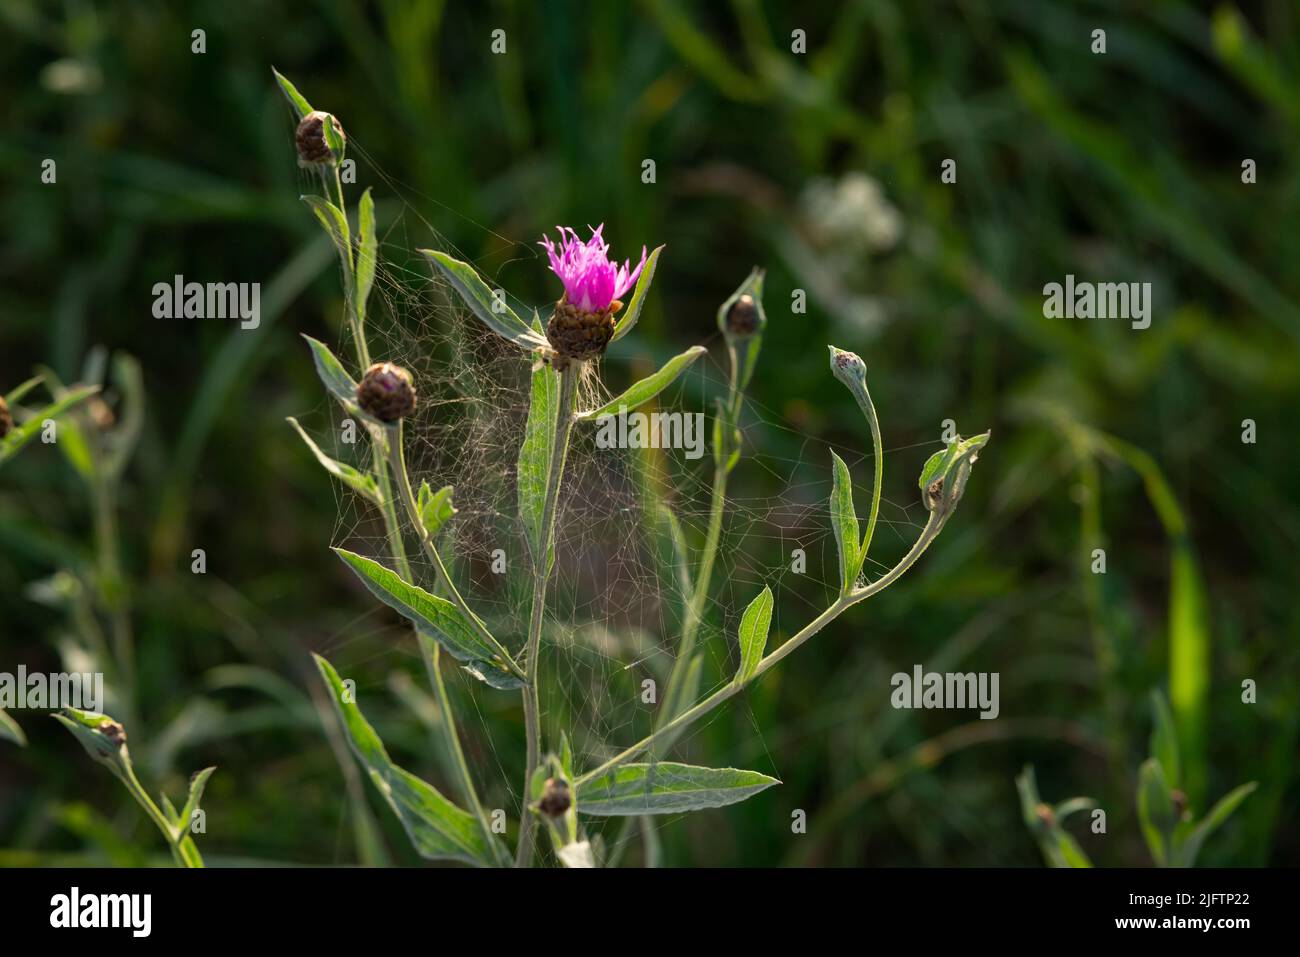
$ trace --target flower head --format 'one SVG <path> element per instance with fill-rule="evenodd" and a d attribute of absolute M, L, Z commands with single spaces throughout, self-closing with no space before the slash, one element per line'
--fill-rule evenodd
<path fill-rule="evenodd" d="M 646 261 L 646 251 L 644 246 L 640 262 L 632 269 L 628 259 L 621 266 L 608 258 L 609 245 L 602 237 L 603 224 L 591 230 L 592 236 L 586 243 L 582 242 L 573 228 L 559 226 L 560 239 L 558 245 L 545 235 L 540 243 L 547 251 L 552 271 L 559 277 L 564 287 L 566 301 L 581 311 L 589 313 L 604 313 L 636 283 Z"/>
<path fill-rule="evenodd" d="M 356 392 L 357 403 L 363 411 L 384 423 L 391 424 L 411 414 L 416 407 L 416 396 L 411 375 L 407 370 L 392 363 L 384 362 L 371 365 L 358 385 Z"/>

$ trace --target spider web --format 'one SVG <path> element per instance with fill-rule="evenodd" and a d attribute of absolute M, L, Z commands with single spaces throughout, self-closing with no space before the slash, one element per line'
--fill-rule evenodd
<path fill-rule="evenodd" d="M 555 567 L 550 581 L 539 665 L 543 751 L 558 750 L 561 732 L 570 736 L 577 774 L 650 733 L 676 658 L 685 601 L 672 568 L 656 503 L 673 510 L 685 535 L 690 582 L 696 581 L 708 524 L 714 472 L 711 444 L 713 397 L 726 394 L 729 369 L 719 333 L 700 343 L 711 349 L 651 404 L 656 411 L 704 412 L 704 455 L 690 461 L 683 450 L 597 449 L 593 423 L 576 423 L 558 504 Z M 380 236 L 379 266 L 370 299 L 366 332 L 372 361 L 392 361 L 412 371 L 419 397 L 416 412 L 405 420 L 405 456 L 412 484 L 453 485 L 456 516 L 439 534 L 439 549 L 465 597 L 505 647 L 518 655 L 526 640 L 533 570 L 517 509 L 515 466 L 528 409 L 531 357 L 485 328 L 415 249 L 431 246 L 466 260 L 418 211 L 441 203 L 391 179 L 351 140 L 348 151 L 364 159 L 382 182 L 381 210 L 396 197 L 400 211 Z M 700 698 L 731 680 L 737 661 L 734 632 L 743 608 L 768 584 L 776 596 L 768 651 L 824 610 L 838 594 L 838 563 L 827 503 L 831 484 L 830 445 L 807 435 L 762 402 L 746 395 L 741 412 L 742 459 L 729 478 L 723 528 L 695 650 L 706 658 Z M 445 659 L 444 670 L 469 763 L 486 805 L 519 814 L 523 741 L 487 733 L 495 715 L 518 713 L 518 696 L 487 688 Z M 611 362 L 585 365 L 578 408 L 592 408 L 659 365 L 643 355 L 635 334 L 615 344 Z M 392 565 L 382 524 L 371 506 L 333 482 L 338 508 L 330 541 Z M 472 263 L 493 287 L 498 275 L 547 270 L 537 247 L 508 241 L 462 216 L 465 222 L 498 240 L 505 254 Z M 927 517 L 919 499 L 905 506 L 882 500 L 875 541 L 911 545 Z M 782 776 L 742 695 L 687 728 L 664 760 L 687 760 L 693 738 L 730 709 L 743 708 L 765 758 L 758 771 Z M 323 399 L 334 419 L 329 435 L 314 435 L 327 452 L 364 470 L 369 463 L 368 436 L 359 427 L 355 446 L 339 442 L 345 412 Z M 392 616 L 377 604 L 322 647 L 324 654 L 393 630 Z M 863 422 L 864 449 L 838 448 L 855 478 L 857 502 L 870 502 L 871 450 Z M 407 554 L 417 583 L 433 590 L 437 579 L 402 515 Z M 612 844 L 622 825 L 617 819 L 583 817 L 586 833 Z M 418 655 L 408 629 L 401 645 L 366 641 L 376 655 Z M 347 334 L 331 345 L 355 377 L 360 375 Z M 731 755 L 693 754 L 696 763 L 727 767 Z M 606 227 L 617 251 L 637 244 Z M 533 309 L 506 292 L 517 313 L 530 317 Z M 804 550 L 806 569 L 793 572 L 794 549 Z M 653 817 L 654 828 L 668 827 L 681 815 Z M 361 189 L 345 186 L 348 205 L 355 208 Z M 493 555 L 504 553 L 505 574 L 493 571 Z M 889 566 L 868 558 L 868 578 Z M 654 680 L 654 702 L 644 701 L 646 679 Z M 319 189 L 319 180 L 304 173 L 306 190 Z M 452 795 L 451 781 L 435 780 Z"/>

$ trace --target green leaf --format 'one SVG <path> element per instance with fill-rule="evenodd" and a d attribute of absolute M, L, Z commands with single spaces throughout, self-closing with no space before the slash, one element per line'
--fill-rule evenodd
<path fill-rule="evenodd" d="M 312 349 L 313 359 L 318 376 L 328 391 L 349 410 L 355 410 L 357 384 L 328 346 L 304 333 L 303 337 Z"/>
<path fill-rule="evenodd" d="M 1150 743 L 1150 756 L 1160 763 L 1166 779 L 1171 789 L 1180 789 L 1180 766 L 1177 737 L 1172 714 L 1164 697 L 1159 691 L 1153 691 L 1151 696 L 1153 712 L 1153 727 Z"/>
<path fill-rule="evenodd" d="M 5 395 L 5 403 L 12 407 L 17 404 L 22 398 L 41 384 L 44 380 L 44 375 L 36 375 L 21 383 Z"/>
<path fill-rule="evenodd" d="M 741 660 L 735 678 L 736 684 L 743 684 L 751 678 L 762 659 L 768 636 L 773 610 L 774 599 L 770 587 L 765 586 L 762 592 L 749 604 L 744 613 L 740 624 L 738 637 Z"/>
<path fill-rule="evenodd" d="M 346 563 L 375 597 L 411 621 L 420 633 L 435 640 L 470 671 L 494 687 L 503 688 L 517 688 L 521 686 L 520 676 L 510 669 L 477 628 L 456 605 L 403 580 L 397 573 L 377 562 L 341 548 L 332 548 L 334 552 Z"/>
<path fill-rule="evenodd" d="M 115 477 L 121 477 L 138 443 L 144 425 L 145 391 L 140 363 L 134 356 L 120 352 L 113 357 L 114 382 L 122 393 L 121 412 L 118 421 L 109 438 L 109 449 L 105 465 L 106 474 Z"/>
<path fill-rule="evenodd" d="M 860 547 L 859 526 L 854 506 L 852 481 L 848 468 L 840 457 L 832 451 L 833 465 L 833 486 L 830 501 L 830 515 L 838 550 L 842 594 L 848 594 L 855 586 L 861 570 L 862 558 Z"/>
<path fill-rule="evenodd" d="M 293 416 L 286 419 L 300 436 L 322 466 L 328 472 L 375 504 L 382 504 L 378 486 L 373 476 L 361 472 L 353 466 L 335 460 L 324 453 Z"/>
<path fill-rule="evenodd" d="M 727 768 L 714 769 L 669 762 L 651 764 L 624 764 L 580 786 L 577 801 L 579 813 L 597 816 L 623 816 L 643 814 L 670 814 L 725 806 L 742 801 L 780 782 L 776 779 L 757 772 Z"/>
<path fill-rule="evenodd" d="M 26 736 L 15 720 L 0 707 L 0 740 L 9 740 L 22 747 L 26 747 L 27 741 Z"/>
<path fill-rule="evenodd" d="M 427 533 L 431 538 L 436 535 L 440 528 L 459 511 L 452 505 L 453 486 L 447 485 L 434 493 L 426 480 L 420 486 L 417 503 L 422 523 Z"/>
<path fill-rule="evenodd" d="M 299 121 L 314 110 L 293 84 L 273 67 L 272 71 L 280 88 L 297 113 Z"/>
<path fill-rule="evenodd" d="M 345 215 L 337 206 L 319 195 L 309 194 L 299 197 L 309 205 L 324 229 L 330 237 L 346 267 L 348 273 L 352 273 L 354 269 L 349 226 Z"/>
<path fill-rule="evenodd" d="M 499 853 L 489 845 L 481 827 L 473 815 L 456 806 L 429 784 L 393 763 L 382 742 L 356 704 L 334 668 L 320 655 L 312 655 L 327 686 L 354 753 L 369 775 L 372 782 L 397 816 L 417 852 L 426 859 L 454 859 L 481 866 L 490 866 Z"/>
<path fill-rule="evenodd" d="M 33 413 L 20 425 L 16 425 L 0 442 L 0 464 L 15 456 L 20 449 L 41 432 L 44 422 L 51 419 L 55 419 L 100 391 L 100 386 L 84 386 L 69 390 L 59 397 L 51 404 Z"/>
<path fill-rule="evenodd" d="M 1174 858 L 1175 866 L 1192 867 L 1206 839 L 1227 821 L 1248 796 L 1256 790 L 1257 786 L 1256 782 L 1249 782 L 1234 789 L 1217 802 L 1204 819 L 1197 823 L 1177 849 Z"/>
<path fill-rule="evenodd" d="M 366 315 L 366 305 L 374 280 L 377 266 L 378 248 L 375 221 L 374 201 L 371 188 L 367 187 L 359 201 L 358 224 L 358 246 L 356 262 L 356 312 L 363 323 Z"/>
<path fill-rule="evenodd" d="M 486 285 L 472 266 L 435 250 L 423 249 L 418 251 L 427 256 L 445 277 L 474 314 L 495 333 L 527 351 L 547 346 L 546 339 L 533 330 L 500 298 Z"/>
<path fill-rule="evenodd" d="M 1148 759 L 1140 766 L 1137 796 L 1137 805 L 1142 832 L 1157 866 L 1164 866 L 1170 861 L 1172 836 L 1177 823 L 1177 816 L 1170 791 L 1161 766 L 1155 759 Z"/>
<path fill-rule="evenodd" d="M 672 358 L 656 372 L 634 384 L 621 394 L 597 409 L 581 413 L 576 417 L 580 420 L 589 420 L 609 414 L 616 414 L 623 410 L 631 410 L 652 399 L 675 381 L 686 368 L 707 351 L 703 346 L 694 346 Z"/>
<path fill-rule="evenodd" d="M 560 375 L 547 365 L 541 365 L 532 372 L 530 407 L 517 463 L 517 489 L 519 516 L 523 523 L 531 555 L 535 564 L 540 566 L 543 531 L 542 524 L 549 466 L 555 439 L 561 391 Z M 547 555 L 548 568 L 552 558 Z"/>
<path fill-rule="evenodd" d="M 217 767 L 208 767 L 196 773 L 191 777 L 187 799 L 184 806 L 178 814 L 174 814 L 178 829 L 178 836 L 189 829 L 191 820 L 195 811 L 200 808 L 202 797 L 208 780 L 215 771 Z"/>
<path fill-rule="evenodd" d="M 622 317 L 617 321 L 611 342 L 617 341 L 629 333 L 637 322 L 654 276 L 659 256 L 665 247 L 661 245 L 652 251 L 647 259 L 634 289 L 632 299 Z"/>

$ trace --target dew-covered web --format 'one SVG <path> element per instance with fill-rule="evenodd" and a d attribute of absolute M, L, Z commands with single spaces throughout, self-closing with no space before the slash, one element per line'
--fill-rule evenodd
<path fill-rule="evenodd" d="M 692 461 L 680 450 L 597 449 L 593 423 L 575 426 L 559 504 L 556 545 L 540 658 L 543 750 L 558 748 L 561 730 L 571 738 L 577 772 L 593 766 L 650 733 L 678 648 L 684 604 L 658 504 L 671 508 L 684 532 L 690 581 L 695 581 L 710 515 L 714 470 L 711 448 L 713 397 L 726 394 L 729 372 L 726 348 L 717 332 L 700 340 L 710 350 L 654 402 L 657 411 L 704 412 L 704 456 Z M 393 361 L 412 371 L 419 396 L 417 412 L 405 421 L 405 454 L 413 484 L 452 485 L 457 516 L 439 534 L 439 549 L 471 604 L 506 648 L 517 654 L 526 642 L 533 568 L 518 516 L 514 471 L 528 408 L 531 357 L 486 329 L 414 250 L 429 246 L 467 259 L 431 226 L 422 211 L 456 212 L 379 172 L 380 264 L 368 311 L 367 334 L 372 361 Z M 776 595 L 769 651 L 825 609 L 838 593 L 837 554 L 826 505 L 831 485 L 830 446 L 787 421 L 758 397 L 745 397 L 741 422 L 743 457 L 729 480 L 721 546 L 717 552 L 696 649 L 706 657 L 699 697 L 730 680 L 736 665 L 735 633 L 740 614 L 766 584 Z M 518 694 L 491 689 L 444 659 L 444 671 L 463 710 L 457 716 L 473 772 L 486 801 L 506 800 L 512 817 L 520 806 L 522 736 L 501 738 L 502 715 L 518 717 Z M 679 348 L 649 357 L 635 334 L 614 344 L 610 358 L 583 373 L 578 407 L 589 409 L 651 371 Z M 331 542 L 392 564 L 382 524 L 372 507 L 336 483 L 338 509 Z M 898 556 L 918 535 L 926 516 L 919 498 L 905 505 L 883 500 L 867 578 L 887 569 L 877 556 Z M 546 260 L 537 246 L 509 243 L 492 234 L 506 254 L 473 263 L 493 286 L 500 274 L 546 273 Z M 835 448 L 854 474 L 860 519 L 865 523 L 873 465 L 869 433 L 863 421 L 860 446 Z M 716 766 L 733 765 L 734 755 L 692 753 L 692 739 L 711 722 L 747 706 L 742 695 L 685 731 L 668 757 Z M 364 469 L 371 453 L 363 429 L 352 447 L 339 441 L 344 412 L 334 407 L 332 437 L 316 435 L 326 452 Z M 391 615 L 378 606 L 333 641 L 334 649 L 390 627 Z M 753 769 L 782 776 L 763 742 L 763 728 L 749 715 L 754 742 L 737 742 L 747 756 L 765 755 Z M 433 589 L 436 575 L 407 526 L 407 551 L 417 583 Z M 345 333 L 331 345 L 355 377 L 359 374 L 353 344 Z M 616 819 L 583 818 L 588 834 L 618 834 Z M 616 253 L 636 246 L 611 223 L 605 228 Z M 793 572 L 794 549 L 805 552 L 806 569 Z M 387 645 L 416 656 L 414 639 Z M 646 702 L 646 679 L 655 681 L 655 702 Z M 701 316 L 698 328 L 714 331 L 713 316 Z M 354 208 L 361 190 L 350 186 L 346 201 Z M 512 299 L 515 310 L 528 317 L 533 307 Z M 505 561 L 506 573 L 493 571 L 494 554 Z M 672 824 L 672 816 L 653 818 L 655 828 Z M 349 153 L 371 159 L 351 141 Z M 544 323 L 550 306 L 537 302 Z"/>

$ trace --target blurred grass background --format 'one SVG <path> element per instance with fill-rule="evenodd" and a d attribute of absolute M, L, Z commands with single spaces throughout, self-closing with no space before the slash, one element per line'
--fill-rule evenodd
<path fill-rule="evenodd" d="M 4 125 L 0 133 L 0 392 L 45 364 L 72 382 L 96 343 L 137 356 L 149 399 L 141 444 L 121 487 L 121 537 L 136 629 L 138 719 L 129 731 L 147 788 L 181 794 L 189 770 L 215 763 L 203 849 L 210 862 L 416 862 L 400 831 L 323 728 L 307 651 L 347 635 L 345 662 L 367 693 L 367 711 L 402 764 L 441 782 L 427 732 L 402 703 L 423 680 L 409 636 L 377 622 L 325 548 L 335 527 L 335 492 L 282 420 L 323 404 L 298 333 L 338 342 L 341 302 L 333 257 L 301 202 L 289 113 L 270 76 L 273 64 L 347 127 L 360 186 L 375 185 L 389 251 L 442 239 L 528 302 L 554 297 L 542 268 L 518 251 L 556 223 L 606 222 L 617 252 L 667 242 L 637 345 L 658 356 L 701 340 L 721 354 L 712 313 L 755 263 L 768 268 L 769 333 L 751 395 L 787 427 L 748 432 L 765 457 L 798 460 L 809 434 L 853 452 L 865 486 L 870 443 L 856 408 L 825 370 L 827 341 L 863 354 L 885 432 L 887 500 L 916 503 L 915 476 L 948 417 L 964 432 L 995 432 L 957 517 L 914 575 L 847 617 L 686 743 L 687 760 L 779 771 L 783 787 L 741 806 L 676 821 L 657 833 L 672 864 L 1036 865 L 1040 857 L 1020 818 L 1013 777 L 1030 760 L 1048 801 L 1089 793 L 1109 811 L 1107 835 L 1072 828 L 1097 864 L 1145 864 L 1131 793 L 1149 731 L 1148 691 L 1167 689 L 1185 742 L 1197 808 L 1246 779 L 1261 787 L 1203 853 L 1203 863 L 1296 864 L 1296 749 L 1300 721 L 1294 555 L 1300 540 L 1297 405 L 1300 13 L 1292 3 L 943 2 L 934 4 L 606 3 L 46 3 L 0 0 Z M 18 711 L 31 746 L 0 745 L 0 863 L 144 863 L 164 856 L 146 820 L 55 723 Z M 91 510 L 79 480 L 56 451 L 35 445 L 0 474 L 0 669 L 58 670 L 64 613 L 28 599 L 31 582 L 90 564 Z M 919 661 L 932 670 L 1000 671 L 1001 719 L 889 709 L 888 676 Z M 261 281 L 263 326 L 253 335 L 221 322 L 166 323 L 151 316 L 152 286 L 179 273 L 198 281 Z M 1041 287 L 1066 276 L 1153 282 L 1153 325 L 1043 318 Z M 485 768 L 484 726 L 512 753 L 520 732 L 515 699 L 489 701 L 469 747 Z M 741 464 L 732 494 L 750 500 L 786 494 L 778 474 Z M 210 572 L 199 584 L 189 570 L 191 547 L 206 548 Z M 806 617 L 793 599 L 780 625 L 788 635 Z M 1107 575 L 1089 573 L 1092 548 L 1107 548 Z M 808 811 L 808 834 L 790 835 L 793 808 Z M 789 314 L 793 289 L 808 291 L 808 314 Z M 57 186 L 40 183 L 42 159 L 57 160 Z M 1244 678 L 1259 683 L 1258 704 L 1240 704 Z M 507 54 L 487 52 L 495 28 L 506 30 Z M 1089 52 L 1094 28 L 1107 30 L 1107 54 Z M 608 377 L 627 382 L 627 359 L 612 357 Z M 807 31 L 807 54 L 789 52 L 793 29 Z M 946 158 L 957 160 L 957 185 L 939 182 Z M 1258 183 L 1241 183 L 1243 159 L 1257 162 Z M 657 183 L 641 183 L 643 159 L 656 160 Z M 1257 422 L 1257 444 L 1240 441 L 1245 418 Z M 206 30 L 206 54 L 190 53 L 195 28 Z M 880 540 L 901 554 L 906 527 Z M 504 803 L 504 782 L 493 782 L 484 800 Z"/>

